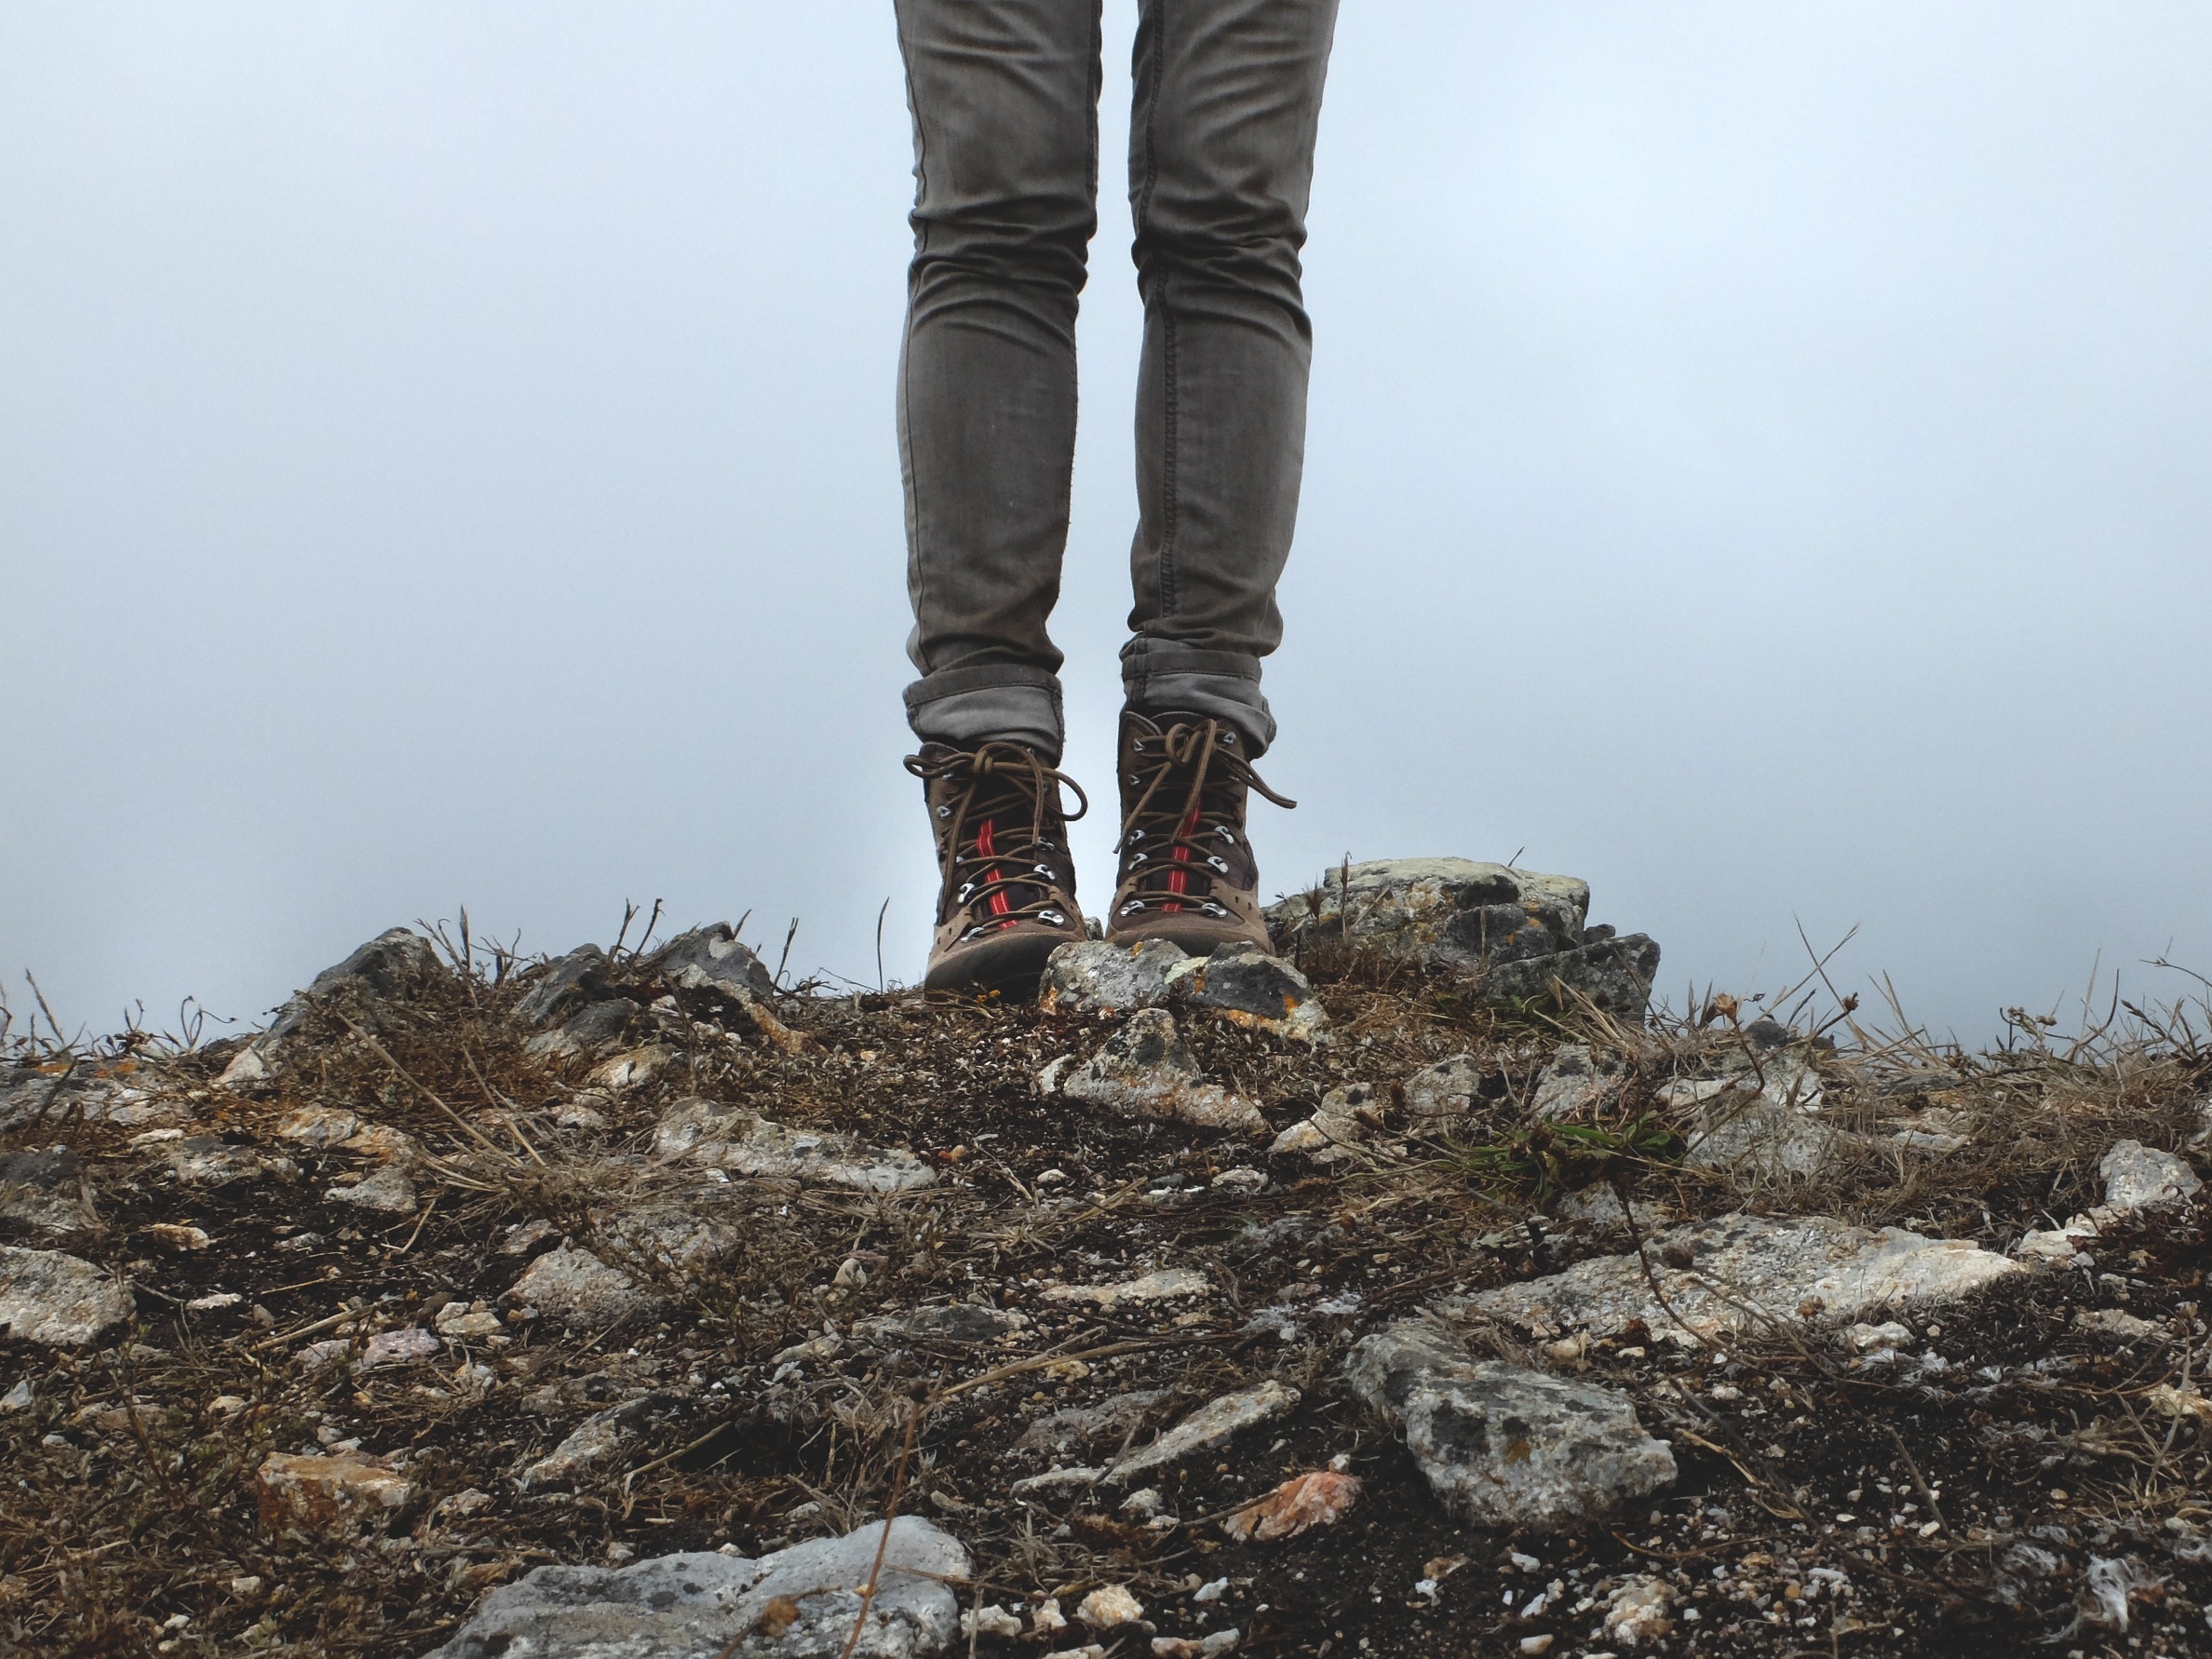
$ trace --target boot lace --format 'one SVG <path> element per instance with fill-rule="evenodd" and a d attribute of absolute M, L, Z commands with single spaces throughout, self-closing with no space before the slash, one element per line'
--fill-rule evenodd
<path fill-rule="evenodd" d="M 961 908 L 982 919 L 961 934 L 963 942 L 1027 921 L 1064 926 L 1070 918 L 1056 892 L 1063 878 L 1041 855 L 1059 854 L 1064 863 L 1066 849 L 1045 836 L 1048 816 L 1061 824 L 1079 820 L 1087 811 L 1087 797 L 1073 778 L 1047 765 L 1026 746 L 993 740 L 974 749 L 906 757 L 905 769 L 927 785 L 951 783 L 950 798 L 932 806 L 942 830 L 938 848 L 947 915 Z M 1075 814 L 1064 814 L 1057 791 L 1061 784 L 1073 790 L 1080 804 Z"/>
<path fill-rule="evenodd" d="M 1240 841 L 1243 790 L 1248 789 L 1287 810 L 1297 803 L 1271 789 L 1235 749 L 1221 747 L 1223 722 L 1211 719 L 1170 724 L 1156 742 L 1148 737 L 1136 746 L 1146 758 L 1128 781 L 1140 789 L 1125 820 L 1118 848 L 1124 878 L 1116 913 L 1129 915 L 1155 904 L 1167 912 L 1190 907 L 1215 918 L 1230 913 L 1212 896 L 1216 880 L 1234 880 L 1235 873 L 1222 849 L 1229 849 L 1248 871 L 1253 862 Z"/>

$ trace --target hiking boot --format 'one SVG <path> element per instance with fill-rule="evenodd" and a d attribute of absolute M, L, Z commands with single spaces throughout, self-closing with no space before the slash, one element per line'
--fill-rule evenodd
<path fill-rule="evenodd" d="M 1074 902 L 1075 880 L 1059 786 L 1065 782 L 1088 809 L 1081 789 L 1023 744 L 989 740 L 971 751 L 929 742 L 904 764 L 924 782 L 941 872 L 941 887 L 924 990 L 1033 996 L 1047 958 L 1058 946 L 1085 938 L 1085 923 Z"/>
<path fill-rule="evenodd" d="M 1152 719 L 1126 710 L 1121 726 L 1118 772 L 1123 815 L 1117 886 L 1107 924 L 1107 939 L 1126 946 L 1150 937 L 1168 940 L 1193 955 L 1205 956 L 1225 944 L 1272 949 L 1258 900 L 1257 864 L 1245 832 L 1248 790 L 1255 790 L 1284 808 L 1296 804 L 1268 789 L 1243 756 L 1245 741 L 1228 722 L 1193 715 L 1167 713 Z"/>

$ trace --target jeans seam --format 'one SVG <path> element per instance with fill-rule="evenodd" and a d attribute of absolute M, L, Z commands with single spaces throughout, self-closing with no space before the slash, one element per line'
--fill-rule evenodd
<path fill-rule="evenodd" d="M 1163 418 L 1162 426 L 1161 535 L 1155 571 L 1160 617 L 1171 616 L 1177 609 L 1176 540 L 1179 529 L 1178 472 L 1178 337 L 1169 298 L 1170 276 L 1163 265 L 1154 285 L 1163 330 Z M 1153 15 L 1151 97 L 1145 122 L 1146 182 L 1136 226 L 1140 243 L 1148 237 L 1151 205 L 1158 178 L 1157 115 L 1164 90 L 1167 0 L 1152 0 Z"/>
<path fill-rule="evenodd" d="M 913 264 L 910 263 L 909 300 L 898 390 L 903 469 L 909 524 L 912 526 L 910 556 L 915 568 L 913 607 L 917 618 L 929 614 L 927 582 L 929 560 L 922 556 L 923 521 L 911 443 L 912 422 L 911 389 L 905 360 L 912 341 L 914 295 Z M 915 263 L 926 252 L 929 221 L 919 212 L 926 199 L 926 142 L 922 103 L 916 91 L 910 46 L 901 7 L 896 2 L 893 7 L 905 86 L 913 125 L 915 155 Z M 925 675 L 930 666 L 923 664 Z"/>

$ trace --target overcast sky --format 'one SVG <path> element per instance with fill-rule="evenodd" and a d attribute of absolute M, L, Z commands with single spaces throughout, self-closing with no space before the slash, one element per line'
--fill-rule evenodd
<path fill-rule="evenodd" d="M 891 394 L 909 245 L 910 129 L 887 4 L 57 4 L 0 0 L 0 954 L 20 1018 L 28 966 L 67 1022 L 111 1030 L 136 998 L 164 1025 L 184 994 L 250 1019 L 383 926 L 456 912 L 536 950 L 610 938 L 627 897 L 770 941 L 802 918 L 791 964 L 875 982 L 874 918 L 887 896 L 886 972 L 919 978 L 935 876 L 898 700 L 907 620 Z M 1456 854 L 1585 876 L 1598 919 L 1661 939 L 1663 989 L 1772 987 L 1856 925 L 1841 978 L 1889 973 L 1918 1017 L 1979 1039 L 2007 1004 L 2046 1005 L 2117 964 L 2139 995 L 2179 991 L 2139 961 L 2165 952 L 2211 972 L 2212 9 L 2188 3 L 1552 5 L 1345 0 L 1322 129 L 1307 270 L 1317 338 L 1304 506 L 1267 686 L 1284 733 L 1261 769 L 1301 809 L 1255 808 L 1265 886 L 1287 891 L 1340 857 Z M 1107 801 L 1132 505 L 1130 413 L 1139 329 L 1120 179 L 1133 0 L 1109 0 L 1103 216 L 1082 325 L 1086 400 L 1060 642 L 1070 654 L 1071 767 Z M 1086 898 L 1111 887 L 1111 806 L 1079 830 Z"/>

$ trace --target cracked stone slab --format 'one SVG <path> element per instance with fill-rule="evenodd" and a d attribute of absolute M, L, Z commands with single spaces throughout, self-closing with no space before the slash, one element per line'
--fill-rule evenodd
<path fill-rule="evenodd" d="M 507 1301 L 581 1322 L 607 1323 L 641 1308 L 651 1299 L 628 1275 L 611 1266 L 589 1251 L 565 1244 L 536 1258 L 507 1293 Z"/>
<path fill-rule="evenodd" d="M 0 1246 L 0 1334 L 53 1346 L 72 1346 L 102 1342 L 121 1332 L 136 1309 L 128 1283 L 118 1281 L 90 1262 L 62 1252 Z"/>
<path fill-rule="evenodd" d="M 1362 1340 L 1346 1363 L 1354 1393 L 1405 1436 L 1407 1446 L 1441 1502 L 1471 1524 L 1548 1531 L 1601 1517 L 1674 1483 L 1678 1471 L 1670 1448 L 1644 1432 L 1628 1399 L 1610 1390 L 1493 1360 L 1477 1359 L 1433 1323 L 1410 1318 Z"/>
<path fill-rule="evenodd" d="M 465 1626 L 437 1654 L 437 1659 L 709 1659 L 712 1655 L 741 1652 L 752 1659 L 924 1659 L 947 1648 L 958 1631 L 958 1601 L 946 1579 L 964 1579 L 972 1568 L 965 1547 L 926 1520 L 903 1515 L 888 1525 L 877 1521 L 839 1538 L 815 1539 L 759 1558 L 691 1552 L 656 1558 L 617 1570 L 565 1566 L 542 1567 L 485 1597 Z M 875 1571 L 877 1587 L 862 1625 L 863 1591 Z M 762 1621 L 772 1603 L 781 1601 L 789 1620 Z"/>
<path fill-rule="evenodd" d="M 664 1160 L 681 1159 L 753 1177 L 811 1180 L 880 1194 L 931 1186 L 937 1177 L 910 1152 L 870 1146 L 841 1135 L 791 1128 L 742 1110 L 695 1098 L 678 1102 L 655 1128 L 654 1154 Z"/>
<path fill-rule="evenodd" d="M 1172 1015 L 1163 1007 L 1140 1010 L 1083 1065 L 1053 1077 L 1060 1094 L 1132 1118 L 1180 1121 L 1200 1127 L 1254 1133 L 1265 1130 L 1266 1122 L 1253 1103 L 1203 1080 L 1199 1064 L 1180 1037 Z"/>
<path fill-rule="evenodd" d="M 1243 1430 L 1293 1411 L 1302 1396 L 1298 1389 L 1270 1379 L 1253 1388 L 1218 1397 L 1198 1409 L 1148 1445 L 1127 1454 L 1112 1466 L 1107 1478 L 1121 1480 L 1140 1472 L 1173 1463 L 1222 1443 Z"/>
<path fill-rule="evenodd" d="M 1601 1011 L 1640 1020 L 1646 1010 L 1661 956 L 1659 944 L 1645 934 L 1630 934 L 1597 940 L 1549 954 L 1493 962 L 1485 970 L 1478 989 L 1484 1002 L 1516 1011 L 1545 1006 L 1572 1007 L 1585 1001 Z"/>
<path fill-rule="evenodd" d="M 1878 1319 L 1888 1310 L 1938 1308 L 2027 1270 L 2021 1264 L 1962 1240 L 1931 1238 L 1898 1228 L 1867 1229 L 1825 1217 L 1778 1221 L 1737 1215 L 1674 1227 L 1647 1240 L 1646 1256 L 1667 1305 L 1655 1299 L 1643 1264 L 1634 1253 L 1593 1258 L 1558 1275 L 1482 1292 L 1441 1305 L 1446 1316 L 1477 1315 L 1498 1319 L 1545 1340 L 1582 1330 L 1604 1339 L 1640 1320 L 1655 1337 L 1687 1345 L 1772 1324 L 1827 1326 Z"/>
<path fill-rule="evenodd" d="M 1097 939 L 1073 942 L 1057 948 L 1048 958 L 1040 987 L 1039 1005 L 1042 1012 L 1065 1014 L 1129 1012 L 1161 1005 L 1168 1000 L 1168 974 L 1190 961 L 1185 951 L 1165 939 L 1145 939 L 1129 948 Z"/>

